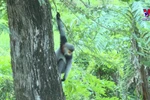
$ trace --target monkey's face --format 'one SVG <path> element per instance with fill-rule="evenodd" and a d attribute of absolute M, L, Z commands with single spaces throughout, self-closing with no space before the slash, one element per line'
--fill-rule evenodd
<path fill-rule="evenodd" d="M 69 50 L 68 48 L 64 48 L 64 55 L 67 56 L 71 56 L 73 51 Z"/>
<path fill-rule="evenodd" d="M 72 56 L 72 54 L 74 50 L 74 46 L 72 44 L 66 43 L 63 47 L 64 55 L 67 56 Z"/>

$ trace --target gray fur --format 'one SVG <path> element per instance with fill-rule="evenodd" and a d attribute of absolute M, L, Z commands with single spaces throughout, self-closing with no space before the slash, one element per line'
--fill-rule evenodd
<path fill-rule="evenodd" d="M 54 53 L 56 53 L 58 68 L 60 75 L 61 77 L 61 73 L 64 73 L 64 77 L 63 77 L 62 81 L 65 81 L 67 77 L 72 66 L 72 54 L 74 50 L 75 49 L 73 45 L 67 42 L 66 36 L 65 29 L 64 25 L 60 18 L 60 14 L 58 12 L 56 16 L 58 27 L 58 29 L 60 33 L 60 37 L 61 41 L 60 48 Z"/>
<path fill-rule="evenodd" d="M 75 49 L 73 45 L 69 43 L 65 43 L 64 47 L 67 47 L 69 50 L 74 51 Z"/>
<path fill-rule="evenodd" d="M 61 19 L 57 19 L 58 29 L 61 35 L 62 36 L 66 36 L 66 30 L 64 25 Z"/>

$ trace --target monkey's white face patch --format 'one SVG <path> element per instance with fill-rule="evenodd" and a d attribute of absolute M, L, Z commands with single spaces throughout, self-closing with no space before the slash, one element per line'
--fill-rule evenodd
<path fill-rule="evenodd" d="M 71 52 L 68 48 L 64 47 L 64 55 L 65 55 L 71 56 L 72 54 L 72 50 Z"/>
<path fill-rule="evenodd" d="M 72 51 L 68 50 L 68 54 L 71 55 L 72 55 Z"/>

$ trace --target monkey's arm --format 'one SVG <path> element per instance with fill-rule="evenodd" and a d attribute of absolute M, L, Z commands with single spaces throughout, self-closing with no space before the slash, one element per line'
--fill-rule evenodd
<path fill-rule="evenodd" d="M 60 75 L 62 74 L 60 73 L 64 73 L 66 64 L 63 60 L 64 59 L 60 59 L 58 63 L 58 67 Z"/>
<path fill-rule="evenodd" d="M 68 61 L 65 72 L 64 71 L 64 76 L 62 80 L 63 81 L 65 81 L 69 73 L 72 66 L 72 59 L 68 60 Z"/>
<path fill-rule="evenodd" d="M 59 29 L 60 35 L 61 45 L 65 44 L 67 41 L 65 29 L 64 25 L 61 19 L 60 18 L 60 14 L 57 12 L 56 18 L 58 26 L 58 31 Z"/>
<path fill-rule="evenodd" d="M 60 32 L 61 37 L 62 36 L 67 36 L 65 35 L 66 31 L 65 33 L 65 27 L 60 17 L 60 15 L 57 11 L 56 19 L 57 19 L 58 28 Z"/>

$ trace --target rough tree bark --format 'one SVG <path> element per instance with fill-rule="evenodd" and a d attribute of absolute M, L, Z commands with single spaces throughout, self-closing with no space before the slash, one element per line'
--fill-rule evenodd
<path fill-rule="evenodd" d="M 9 23 L 10 33 L 11 55 L 11 61 L 13 73 L 15 92 L 16 100 L 64 100 L 64 95 L 62 89 L 60 80 L 57 73 L 55 57 L 53 43 L 53 36 L 51 20 L 51 8 L 49 3 L 48 0 L 7 0 L 7 7 Z"/>

